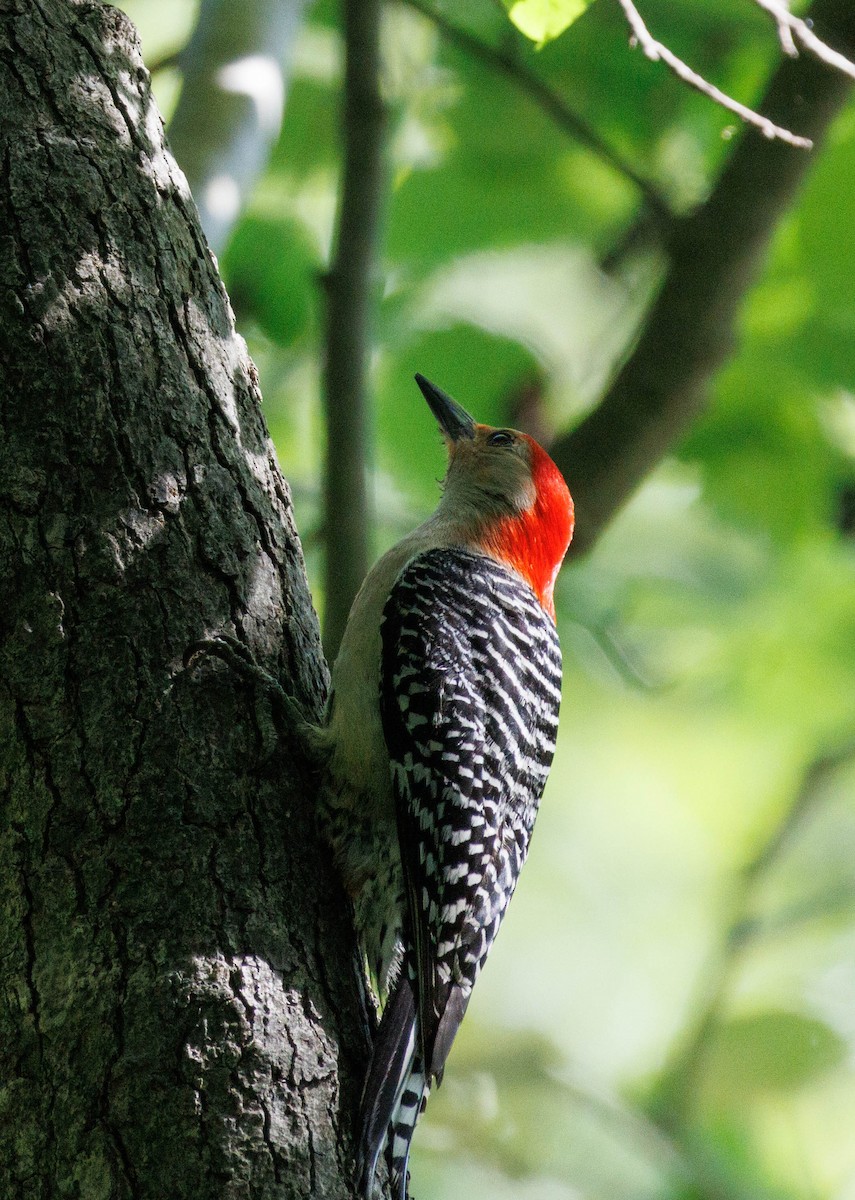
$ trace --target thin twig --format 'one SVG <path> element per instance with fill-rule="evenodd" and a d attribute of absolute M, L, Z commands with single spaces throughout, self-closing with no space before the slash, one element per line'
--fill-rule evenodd
<path fill-rule="evenodd" d="M 780 140 L 798 148 L 811 149 L 813 144 L 811 140 L 797 135 L 737 101 L 713 85 L 693 70 L 663 44 L 652 37 L 632 0 L 618 0 L 632 31 L 634 42 L 640 45 L 646 57 L 653 61 L 661 61 L 683 82 L 758 129 L 767 138 Z"/>
<path fill-rule="evenodd" d="M 533 72 L 514 57 L 480 40 L 463 28 L 453 23 L 423 0 L 401 0 L 407 5 L 420 13 L 434 24 L 447 41 L 508 78 L 538 106 L 565 133 L 599 157 L 632 183 L 639 191 L 652 212 L 666 222 L 673 219 L 674 213 L 667 198 L 655 183 L 645 177 L 605 141 L 597 131 L 571 108 Z"/>
<path fill-rule="evenodd" d="M 776 18 L 777 31 L 780 45 L 783 52 L 789 57 L 794 58 L 798 57 L 799 52 L 794 40 L 792 31 L 789 25 L 784 21 Z"/>
<path fill-rule="evenodd" d="M 796 834 L 824 797 L 826 785 L 834 774 L 855 758 L 855 740 L 848 739 L 829 751 L 819 755 L 806 767 L 792 801 L 779 823 L 734 880 L 732 910 L 718 957 L 709 965 L 707 977 L 703 985 L 704 1001 L 699 1007 L 690 1035 L 663 1076 L 653 1106 L 652 1119 L 674 1137 L 685 1124 L 686 1110 L 692 1097 L 712 1039 L 721 1023 L 723 1007 L 743 955 L 763 928 L 750 921 L 749 915 L 757 886 L 768 874 L 773 865 L 780 861 Z"/>
<path fill-rule="evenodd" d="M 782 821 L 745 869 L 744 874 L 746 886 L 751 889 L 759 878 L 767 873 L 771 864 L 780 858 L 795 829 L 804 822 L 830 778 L 855 757 L 855 739 L 850 738 L 818 756 L 808 765 L 795 798 Z"/>
<path fill-rule="evenodd" d="M 712 1156 L 702 1154 L 696 1141 L 679 1133 L 677 1137 L 640 1108 L 627 1106 L 620 1101 L 560 1078 L 561 1083 L 575 1103 L 583 1109 L 622 1145 L 637 1147 L 650 1163 L 661 1162 L 671 1186 L 667 1194 L 691 1195 L 694 1200 L 749 1200 L 749 1190 L 719 1166 Z M 753 1188 L 750 1193 L 750 1200 L 763 1200 L 764 1195 Z"/>
<path fill-rule="evenodd" d="M 793 15 L 781 0 L 755 0 L 756 4 L 774 19 L 778 28 L 779 37 L 786 52 L 793 56 L 797 53 L 795 39 L 819 59 L 828 65 L 855 79 L 855 63 L 830 47 L 815 35 L 807 22 Z M 787 49 L 787 42 L 787 38 L 792 50 Z"/>

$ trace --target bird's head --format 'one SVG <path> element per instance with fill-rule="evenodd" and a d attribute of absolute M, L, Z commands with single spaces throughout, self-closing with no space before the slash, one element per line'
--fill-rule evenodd
<path fill-rule="evenodd" d="M 526 433 L 478 424 L 458 403 L 418 373 L 415 379 L 428 402 L 448 445 L 449 461 L 439 514 L 452 525 L 461 544 L 479 548 L 514 569 L 527 580 L 547 612 L 555 619 L 553 592 L 555 579 L 573 534 L 574 516 L 573 502 L 562 474 L 544 449 Z"/>

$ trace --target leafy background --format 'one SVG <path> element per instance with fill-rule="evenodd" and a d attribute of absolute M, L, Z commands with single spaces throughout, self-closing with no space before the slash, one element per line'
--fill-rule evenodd
<path fill-rule="evenodd" d="M 571 1200 L 855 1198 L 855 466 L 853 231 L 855 227 L 855 108 L 837 122 L 743 312 L 737 351 L 715 384 L 712 407 L 673 456 L 655 472 L 587 558 L 568 562 L 559 581 L 559 623 L 566 657 L 561 741 L 525 876 L 415 1144 L 412 1185 L 419 1199 Z M 444 465 L 440 439 L 410 377 L 420 369 L 490 423 L 529 419 L 548 434 L 569 428 L 596 400 L 636 333 L 663 265 L 654 241 L 614 255 L 639 212 L 639 193 L 626 178 L 562 133 L 510 79 L 448 44 L 431 21 L 403 3 L 389 6 L 384 26 L 385 92 L 391 109 L 389 187 L 372 365 L 374 432 L 371 468 L 378 552 L 431 510 Z M 261 374 L 267 419 L 293 493 L 318 607 L 321 595 L 321 278 L 330 254 L 339 166 L 338 109 L 343 53 L 336 6 L 321 1 L 310 9 L 297 47 L 284 124 L 270 162 L 220 261 L 239 321 Z M 619 6 L 598 0 L 558 39 L 524 47 L 498 4 L 437 0 L 435 9 L 496 46 L 508 45 L 665 194 L 678 212 L 704 200 L 735 131 L 730 118 L 629 48 Z M 643 7 L 651 30 L 720 86 L 751 103 L 779 55 L 773 29 L 747 0 L 652 0 Z M 199 16 L 192 0 L 128 0 L 167 120 L 181 87 L 175 59 Z M 518 26 L 539 18 L 532 3 L 511 13 Z"/>

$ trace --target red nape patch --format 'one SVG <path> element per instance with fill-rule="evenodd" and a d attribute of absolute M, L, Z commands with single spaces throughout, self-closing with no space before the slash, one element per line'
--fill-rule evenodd
<path fill-rule="evenodd" d="M 501 519 L 487 533 L 484 539 L 485 548 L 496 557 L 506 562 L 528 581 L 544 609 L 555 619 L 553 592 L 557 574 L 573 535 L 574 521 L 573 501 L 561 472 L 540 445 L 527 435 L 523 435 L 530 448 L 532 477 L 536 495 L 535 503 L 520 515 Z"/>

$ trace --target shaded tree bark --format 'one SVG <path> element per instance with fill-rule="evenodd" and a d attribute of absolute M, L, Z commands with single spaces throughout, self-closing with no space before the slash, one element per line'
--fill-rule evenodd
<path fill-rule="evenodd" d="M 168 152 L 132 30 L 120 12 L 84 0 L 0 0 L 0 589 L 0 951 L 4 981 L 0 1009 L 0 1194 L 7 1200 L 62 1197 L 344 1197 L 349 1195 L 350 1121 L 368 1042 L 354 949 L 344 901 L 313 825 L 313 777 L 269 690 L 208 656 L 183 665 L 188 646 L 213 632 L 230 632 L 317 718 L 327 679 L 289 499 L 260 413 L 257 380 L 203 238 L 185 182 Z"/>

